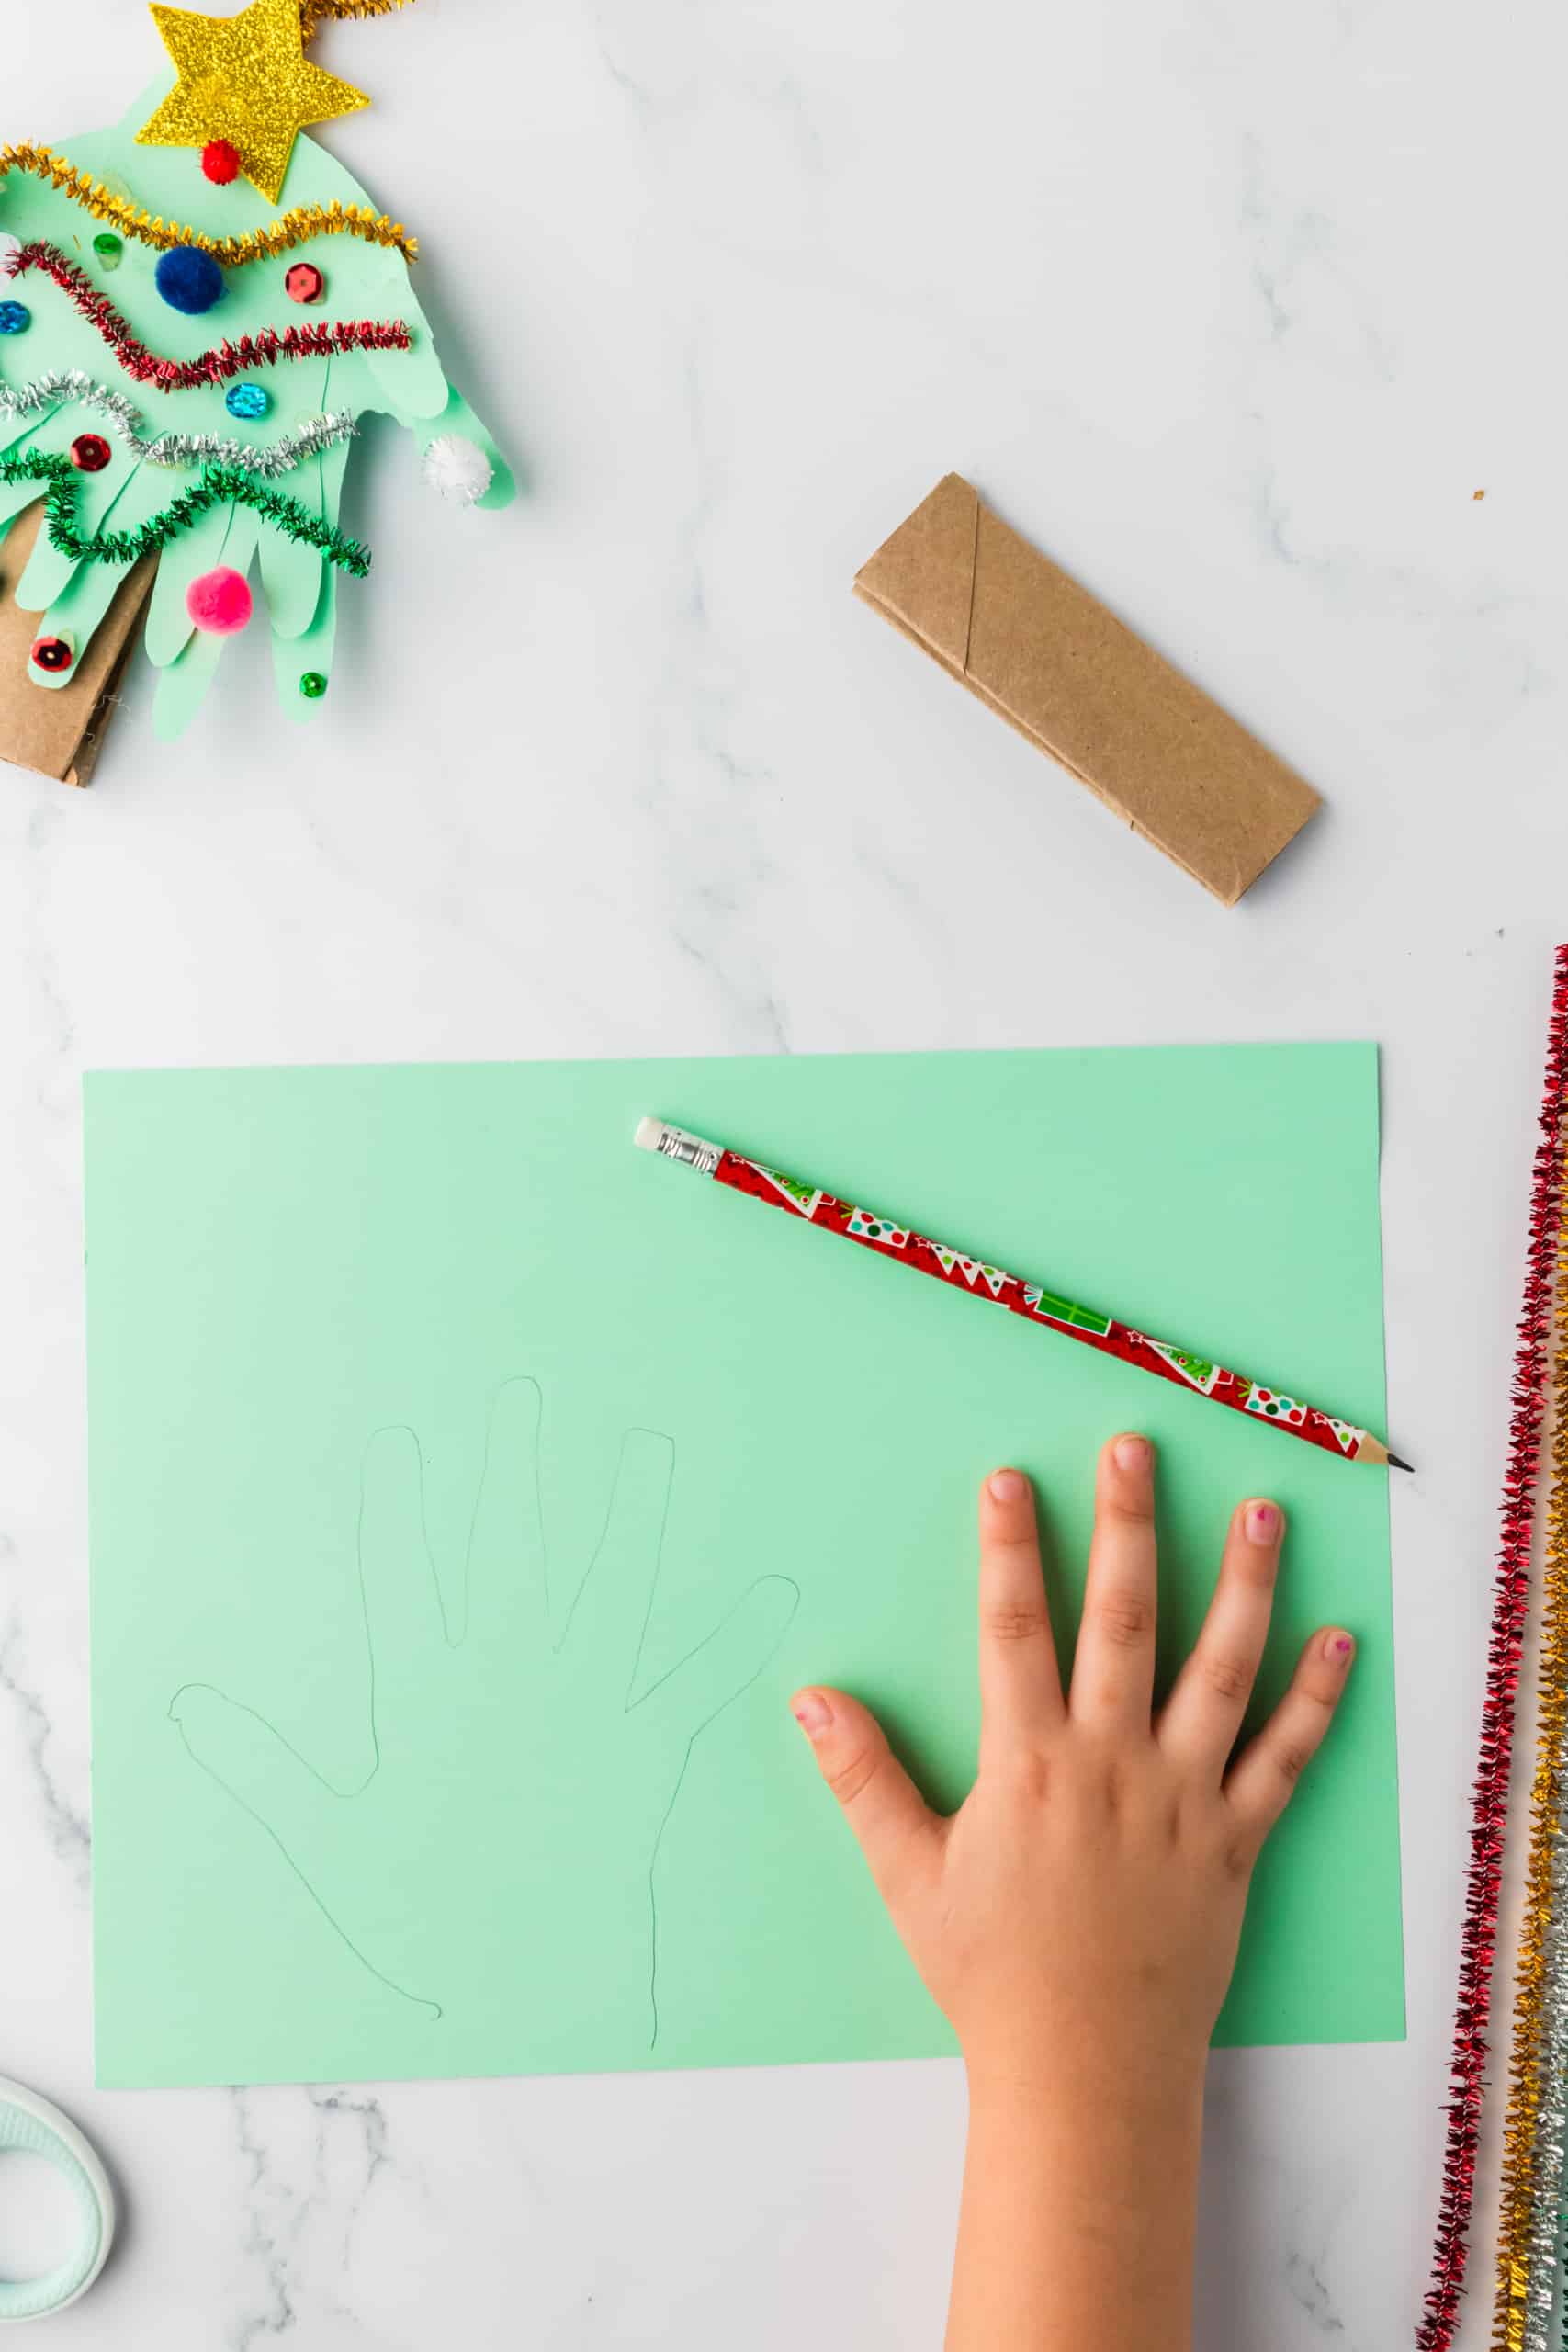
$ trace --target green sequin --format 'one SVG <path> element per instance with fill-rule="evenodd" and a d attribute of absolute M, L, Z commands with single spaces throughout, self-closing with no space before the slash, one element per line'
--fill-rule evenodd
<path fill-rule="evenodd" d="M 326 676 L 318 671 L 309 671 L 301 674 L 299 681 L 299 693 L 308 699 L 318 699 L 325 694 L 328 683 Z"/>

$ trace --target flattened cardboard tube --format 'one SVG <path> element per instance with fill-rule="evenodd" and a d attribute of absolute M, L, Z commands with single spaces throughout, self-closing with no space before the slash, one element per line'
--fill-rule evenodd
<path fill-rule="evenodd" d="M 65 682 L 57 688 L 39 686 L 28 673 L 29 655 L 40 630 L 40 616 L 19 608 L 14 596 L 44 516 L 41 503 L 19 518 L 0 539 L 0 759 L 74 786 L 87 784 L 115 700 L 134 630 L 153 579 L 156 558 L 144 558 L 119 582 L 108 608 Z"/>
<path fill-rule="evenodd" d="M 854 591 L 1039 748 L 1085 783 L 1112 811 L 1227 904 L 1233 906 L 1321 805 L 1316 792 L 1083 588 L 1000 520 L 961 476 L 950 473 L 859 571 Z"/>

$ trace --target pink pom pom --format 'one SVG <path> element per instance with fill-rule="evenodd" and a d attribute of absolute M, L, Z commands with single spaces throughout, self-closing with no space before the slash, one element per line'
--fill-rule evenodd
<path fill-rule="evenodd" d="M 186 604 L 188 616 L 197 628 L 215 634 L 230 634 L 243 629 L 252 617 L 253 597 L 244 575 L 231 567 L 219 566 L 192 581 L 186 590 Z"/>

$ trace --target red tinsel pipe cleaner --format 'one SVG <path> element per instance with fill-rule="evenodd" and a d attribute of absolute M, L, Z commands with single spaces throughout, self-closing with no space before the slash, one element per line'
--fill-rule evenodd
<path fill-rule="evenodd" d="M 1542 1105 L 1532 1177 L 1526 1271 L 1515 1361 L 1509 1439 L 1472 1814 L 1442 2180 L 1431 2278 L 1416 2338 L 1417 2352 L 1450 2352 L 1469 2251 L 1517 1689 L 1529 1600 L 1530 1558 L 1553 1317 L 1553 1272 L 1563 1209 L 1563 1150 L 1568 1130 L 1568 944 L 1557 950 Z"/>
<path fill-rule="evenodd" d="M 58 249 L 39 240 L 22 246 L 11 258 L 9 275 L 17 277 L 32 268 L 45 273 L 68 295 L 76 310 L 97 330 L 128 374 L 164 393 L 226 379 L 255 367 L 358 349 L 409 349 L 412 339 L 405 322 L 365 321 L 292 326 L 280 333 L 270 328 L 221 345 L 187 362 L 158 356 L 147 349 L 106 296 Z"/>

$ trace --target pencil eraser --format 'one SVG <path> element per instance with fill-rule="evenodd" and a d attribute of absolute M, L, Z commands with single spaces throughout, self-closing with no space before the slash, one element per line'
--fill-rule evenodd
<path fill-rule="evenodd" d="M 657 1152 L 660 1136 L 665 1124 L 657 1118 L 646 1116 L 640 1119 L 635 1132 L 634 1141 L 637 1147 Z"/>

